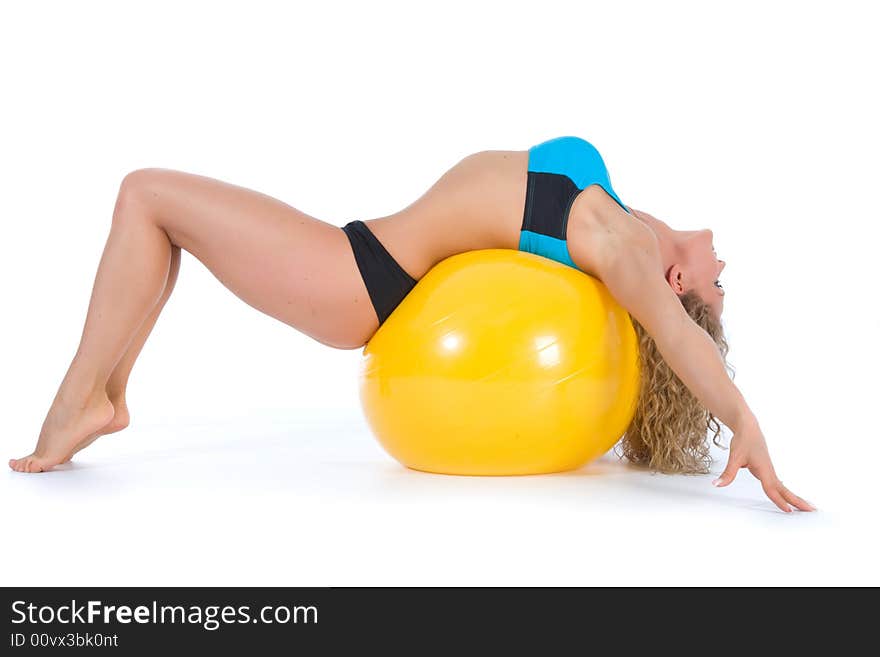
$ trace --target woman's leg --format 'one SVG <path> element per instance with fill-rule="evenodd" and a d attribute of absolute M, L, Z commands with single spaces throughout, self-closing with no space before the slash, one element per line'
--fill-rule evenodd
<path fill-rule="evenodd" d="M 27 457 L 9 462 L 17 471 L 43 471 L 64 460 L 79 444 L 112 422 L 115 410 L 107 392 L 115 371 L 119 374 L 114 386 L 122 382 L 152 326 L 150 318 L 159 311 L 171 277 L 174 246 L 187 250 L 205 264 L 228 288 L 252 306 L 296 328 L 324 344 L 340 348 L 356 348 L 365 343 L 378 324 L 345 234 L 337 227 L 321 221 L 264 194 L 202 176 L 161 169 L 143 169 L 127 175 L 120 189 L 110 232 L 97 273 L 80 345 L 44 422 L 35 451 Z"/>
<path fill-rule="evenodd" d="M 88 446 L 99 437 L 126 429 L 129 423 L 129 413 L 126 397 L 127 384 L 131 371 L 165 304 L 170 297 L 179 274 L 181 251 L 180 247 L 174 246 L 171 253 L 171 265 L 165 288 L 160 299 L 140 328 L 134 339 L 110 376 L 105 389 L 114 409 L 114 416 L 108 424 L 79 442 L 70 452 L 64 462 L 70 461 L 74 454 Z"/>
<path fill-rule="evenodd" d="M 171 253 L 171 261 L 169 273 L 162 295 L 148 317 L 143 323 L 123 356 L 110 375 L 105 389 L 110 400 L 114 404 L 115 414 L 112 424 L 118 431 L 128 425 L 128 413 L 126 401 L 126 393 L 128 381 L 135 362 L 153 329 L 160 314 L 171 294 L 178 277 L 181 258 L 181 248 L 173 245 Z"/>

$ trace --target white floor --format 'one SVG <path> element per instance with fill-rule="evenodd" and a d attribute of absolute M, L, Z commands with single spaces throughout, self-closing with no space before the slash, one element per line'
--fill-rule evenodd
<path fill-rule="evenodd" d="M 880 584 L 870 515 L 855 507 L 852 491 L 823 487 L 821 479 L 800 482 L 801 492 L 820 507 L 819 513 L 780 513 L 764 496 L 756 481 L 744 470 L 732 487 L 721 491 L 710 486 L 711 477 L 655 476 L 624 465 L 611 453 L 581 471 L 559 475 L 502 478 L 429 475 L 405 469 L 385 455 L 371 437 L 357 409 L 277 413 L 249 419 L 142 426 L 100 440 L 76 463 L 51 473 L 29 476 L 10 472 L 0 475 L 4 524 L 2 585 L 599 585 Z"/>

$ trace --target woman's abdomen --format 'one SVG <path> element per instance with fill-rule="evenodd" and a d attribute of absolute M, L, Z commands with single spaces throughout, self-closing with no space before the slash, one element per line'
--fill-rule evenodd
<path fill-rule="evenodd" d="M 364 221 L 400 265 L 415 279 L 419 279 L 438 262 L 457 253 L 479 249 L 502 248 L 517 249 L 526 193 L 528 151 L 502 151 L 494 150 L 475 153 L 464 158 L 450 169 L 419 198 L 400 212 L 384 217 Z"/>

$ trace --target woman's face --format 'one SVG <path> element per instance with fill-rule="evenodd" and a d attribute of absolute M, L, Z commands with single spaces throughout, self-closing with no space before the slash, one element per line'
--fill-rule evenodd
<path fill-rule="evenodd" d="M 674 278 L 670 282 L 675 288 L 680 283 L 685 291 L 694 290 L 711 307 L 716 317 L 720 317 L 723 310 L 724 291 L 719 278 L 725 266 L 725 262 L 717 257 L 713 242 L 713 234 L 711 230 L 706 229 L 694 231 L 678 231 L 680 252 L 682 259 L 677 271 L 671 272 Z"/>
<path fill-rule="evenodd" d="M 716 318 L 720 318 L 723 308 L 724 291 L 720 286 L 719 277 L 725 266 L 724 261 L 718 259 L 713 242 L 713 235 L 711 230 L 682 231 L 673 229 L 664 222 L 647 213 L 629 208 L 632 214 L 649 225 L 668 247 L 665 265 L 669 268 L 666 272 L 667 281 L 676 293 L 680 295 L 693 290 L 709 305 Z"/>

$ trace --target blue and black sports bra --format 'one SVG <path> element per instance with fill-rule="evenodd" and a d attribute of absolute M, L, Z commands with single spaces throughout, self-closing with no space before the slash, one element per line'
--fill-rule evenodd
<path fill-rule="evenodd" d="M 529 150 L 526 202 L 518 249 L 549 258 L 578 269 L 569 253 L 566 240 L 566 231 L 570 209 L 578 193 L 592 184 L 599 184 L 625 211 L 629 212 L 612 188 L 604 161 L 596 148 L 586 140 L 573 136 L 563 136 L 534 145 Z"/>

